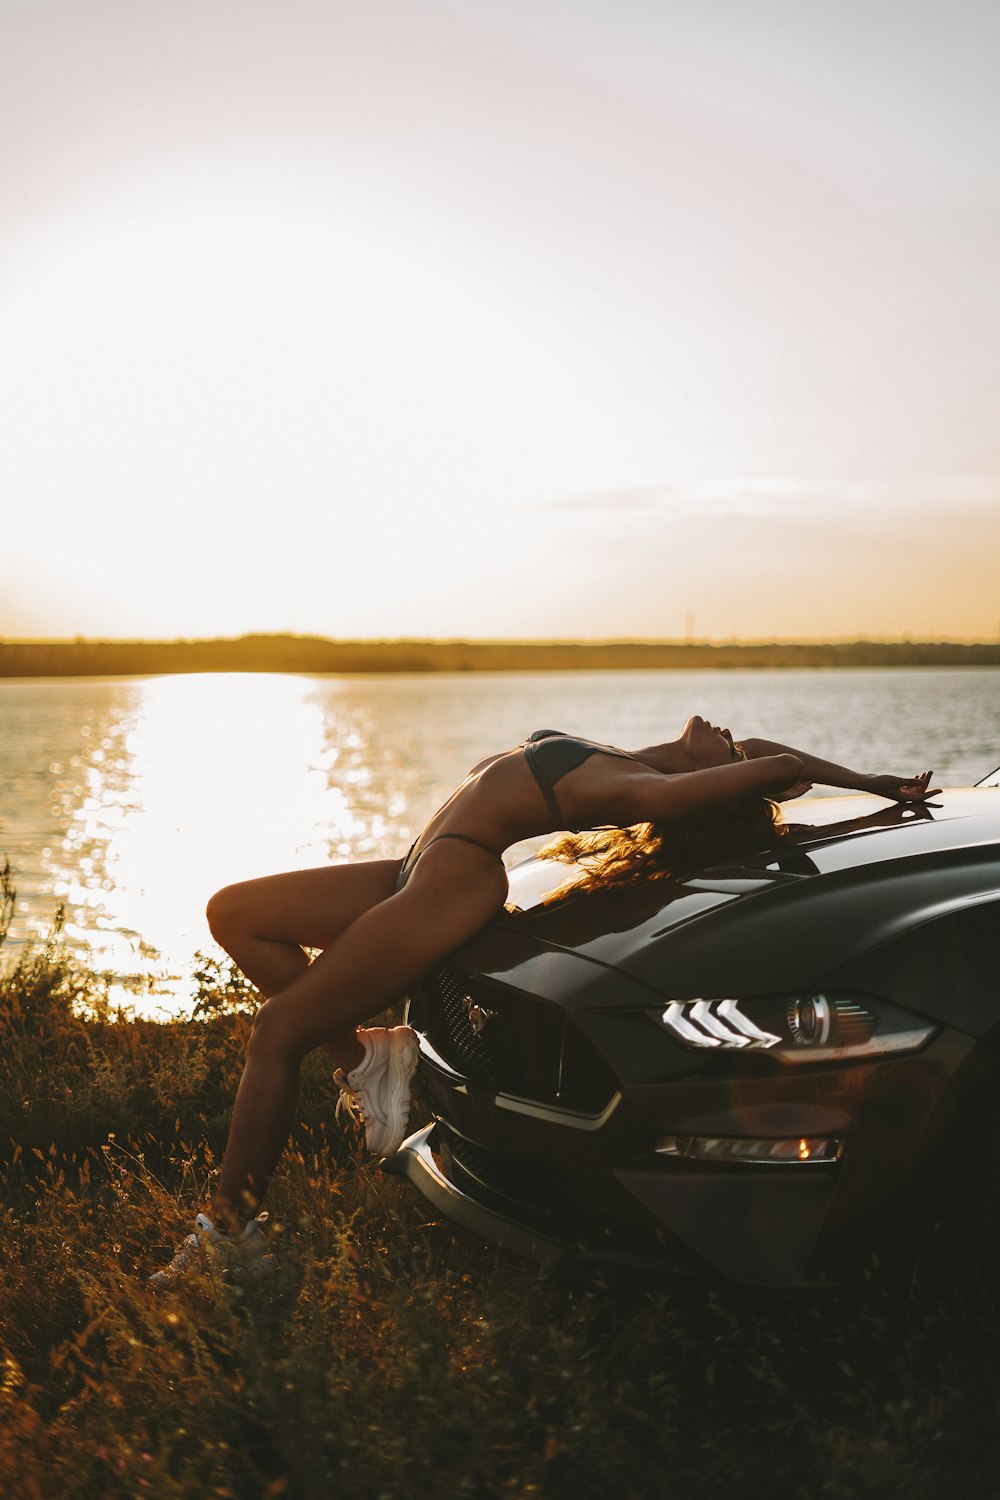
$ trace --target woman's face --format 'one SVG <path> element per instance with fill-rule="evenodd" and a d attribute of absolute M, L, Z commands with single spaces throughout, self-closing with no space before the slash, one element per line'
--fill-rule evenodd
<path fill-rule="evenodd" d="M 729 728 L 721 728 L 696 715 L 691 717 L 685 725 L 680 738 L 694 769 L 703 769 L 728 763 L 744 757 L 736 750 Z"/>

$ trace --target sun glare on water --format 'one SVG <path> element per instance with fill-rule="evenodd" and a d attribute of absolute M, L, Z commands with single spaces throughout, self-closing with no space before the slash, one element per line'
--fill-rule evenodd
<path fill-rule="evenodd" d="M 147 682 L 137 714 L 124 730 L 123 774 L 114 780 L 99 756 L 89 765 L 76 847 L 88 850 L 58 892 L 70 910 L 99 905 L 103 888 L 118 891 L 115 925 L 89 921 L 87 933 L 96 966 L 121 974 L 149 967 L 135 963 L 138 955 L 148 959 L 160 933 L 171 933 L 170 951 L 158 950 L 165 990 L 188 975 L 193 953 L 211 944 L 203 913 L 207 897 L 222 884 L 282 869 L 326 862 L 331 828 L 349 837 L 354 818 L 344 798 L 329 786 L 321 711 L 307 700 L 307 682 L 293 677 L 268 682 L 268 720 L 262 722 L 258 679 L 253 676 L 165 678 Z"/>

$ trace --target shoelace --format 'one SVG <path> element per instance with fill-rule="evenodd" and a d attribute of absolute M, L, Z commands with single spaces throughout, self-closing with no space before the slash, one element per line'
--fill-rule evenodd
<path fill-rule="evenodd" d="M 360 1105 L 354 1095 L 342 1088 L 335 1109 L 335 1120 L 339 1121 L 343 1114 L 347 1116 L 353 1124 L 358 1125 L 364 1124 L 364 1116 Z"/>

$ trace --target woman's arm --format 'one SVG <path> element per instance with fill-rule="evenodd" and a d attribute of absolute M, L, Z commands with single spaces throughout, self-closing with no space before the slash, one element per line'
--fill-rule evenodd
<path fill-rule="evenodd" d="M 769 797 L 801 780 L 803 772 L 802 763 L 796 752 L 781 751 L 775 754 L 735 761 L 701 770 L 666 775 L 656 772 L 626 776 L 615 800 L 616 818 L 624 826 L 642 822 L 654 822 L 686 819 L 713 808 L 754 796 Z"/>
<path fill-rule="evenodd" d="M 751 761 L 789 753 L 798 758 L 802 767 L 802 779 L 806 784 L 817 783 L 828 786 L 868 792 L 897 802 L 922 801 L 936 794 L 936 789 L 929 789 L 930 771 L 907 777 L 861 773 L 822 759 L 811 754 L 762 739 L 743 739 L 738 742 Z"/>

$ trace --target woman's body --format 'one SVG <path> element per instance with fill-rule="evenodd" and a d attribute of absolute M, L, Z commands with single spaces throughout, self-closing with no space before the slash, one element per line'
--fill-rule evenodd
<path fill-rule="evenodd" d="M 867 778 L 786 749 L 757 741 L 746 755 L 735 748 L 730 734 L 695 717 L 677 740 L 630 753 L 545 732 L 542 739 L 568 741 L 555 755 L 539 742 L 539 759 L 555 770 L 554 798 L 547 795 L 530 750 L 521 745 L 481 761 L 431 819 L 406 857 L 276 875 L 228 887 L 212 898 L 207 909 L 212 933 L 266 998 L 255 1019 L 214 1205 L 215 1222 L 237 1232 L 255 1213 L 291 1126 L 302 1060 L 318 1046 L 332 1054 L 343 1086 L 373 1108 L 381 1108 L 370 1087 L 409 1094 L 409 1078 L 384 1082 L 389 1070 L 411 1071 L 416 1055 L 402 1031 L 358 1033 L 360 1023 L 398 1001 L 433 965 L 475 933 L 502 908 L 508 890 L 502 852 L 513 843 L 570 827 L 686 819 L 750 796 L 777 796 L 816 776 L 837 785 L 860 785 Z M 882 794 L 904 800 L 926 796 L 927 778 L 881 778 Z M 377 1073 L 366 1094 L 358 1080 Z M 322 950 L 310 963 L 305 948 Z M 399 1097 L 389 1101 L 398 1115 Z"/>

